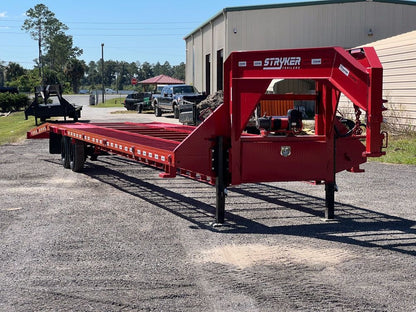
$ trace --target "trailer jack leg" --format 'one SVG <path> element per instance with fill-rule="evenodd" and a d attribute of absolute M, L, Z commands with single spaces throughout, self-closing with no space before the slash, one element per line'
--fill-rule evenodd
<path fill-rule="evenodd" d="M 216 223 L 220 224 L 224 223 L 225 211 L 225 190 L 226 186 L 225 163 L 225 157 L 223 141 L 223 137 L 218 137 L 217 141 L 216 152 L 216 169 L 217 173 L 216 182 Z"/>
<path fill-rule="evenodd" d="M 326 182 L 325 185 L 325 219 L 330 220 L 334 219 L 334 212 L 335 196 L 336 186 L 335 182 Z"/>
<path fill-rule="evenodd" d="M 333 161 L 332 167 L 333 172 L 332 181 L 325 181 L 325 219 L 328 220 L 333 220 L 334 218 L 335 196 L 335 191 L 337 191 L 336 178 L 336 138 L 334 135 L 333 140 L 333 157 L 332 161 Z"/>

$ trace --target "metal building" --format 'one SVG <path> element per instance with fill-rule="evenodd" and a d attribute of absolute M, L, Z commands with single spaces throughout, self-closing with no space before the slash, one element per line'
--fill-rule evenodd
<path fill-rule="evenodd" d="M 318 1 L 252 6 L 225 8 L 185 37 L 186 45 L 186 83 L 192 84 L 200 90 L 209 93 L 222 89 L 223 81 L 223 63 L 232 51 L 245 50 L 256 50 L 332 46 L 340 46 L 346 48 L 350 48 L 403 33 L 411 31 L 416 29 L 416 2 L 412 1 L 378 0 L 339 0 L 335 1 Z"/>

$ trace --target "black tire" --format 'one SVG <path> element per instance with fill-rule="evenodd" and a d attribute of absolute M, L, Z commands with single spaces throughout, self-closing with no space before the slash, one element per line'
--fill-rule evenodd
<path fill-rule="evenodd" d="M 137 111 L 138 109 L 138 113 L 142 113 L 143 109 L 142 105 L 140 104 L 139 103 L 138 107 Z"/>
<path fill-rule="evenodd" d="M 49 153 L 52 154 L 60 154 L 61 152 L 61 142 L 62 136 L 59 134 L 52 132 L 50 133 L 49 142 Z"/>
<path fill-rule="evenodd" d="M 70 149 L 70 138 L 68 137 L 63 136 L 61 139 L 61 164 L 62 164 L 64 168 L 69 169 L 70 167 L 69 151 Z"/>
<path fill-rule="evenodd" d="M 69 157 L 70 163 L 70 167 L 72 171 L 77 172 L 81 171 L 83 169 L 85 161 L 85 146 L 83 142 L 77 141 L 76 142 L 71 144 L 70 149 Z"/>
<path fill-rule="evenodd" d="M 162 114 L 162 112 L 160 108 L 159 108 L 156 104 L 154 109 L 155 115 L 156 117 L 160 117 Z"/>
<path fill-rule="evenodd" d="M 179 109 L 177 105 L 174 105 L 173 107 L 174 117 L 175 119 L 179 119 Z"/>

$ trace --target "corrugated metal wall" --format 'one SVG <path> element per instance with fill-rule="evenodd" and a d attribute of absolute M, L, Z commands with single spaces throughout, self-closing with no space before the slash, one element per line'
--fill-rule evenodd
<path fill-rule="evenodd" d="M 383 97 L 389 101 L 385 106 L 390 110 L 383 112 L 387 122 L 395 125 L 404 130 L 409 130 L 413 126 L 416 130 L 416 31 L 412 31 L 407 33 L 382 40 L 371 43 L 367 45 L 375 48 L 383 67 Z M 341 97 L 339 107 L 341 111 L 351 113 L 348 109 L 351 105 L 345 97 Z"/>
<path fill-rule="evenodd" d="M 217 90 L 216 81 L 216 51 L 224 48 L 224 61 L 232 51 L 243 50 L 257 50 L 328 46 L 340 46 L 348 48 L 416 29 L 416 5 L 407 5 L 402 2 L 394 3 L 366 1 L 350 2 L 334 1 L 334 3 L 318 4 L 314 3 L 302 5 L 279 7 L 259 6 L 248 9 L 243 8 L 232 8 L 226 9 L 186 37 L 187 48 L 186 83 L 193 83 L 200 91 L 205 91 L 205 55 L 210 53 L 212 58 L 211 65 L 211 91 Z M 194 52 L 193 54 L 188 53 L 191 48 Z M 372 36 L 368 35 L 371 28 Z M 193 55 L 194 59 L 187 58 Z"/>
<path fill-rule="evenodd" d="M 186 83 L 194 85 L 199 91 L 208 91 L 217 90 L 216 81 L 217 75 L 216 71 L 217 57 L 217 51 L 225 48 L 226 36 L 224 16 L 220 15 L 214 20 L 206 24 L 186 39 L 186 64 L 185 71 Z M 210 80 L 211 90 L 205 90 L 206 82 L 206 56 L 209 55 L 210 61 Z"/>
<path fill-rule="evenodd" d="M 407 11 L 400 12 L 399 5 L 374 2 L 358 2 L 354 3 L 340 3 L 294 7 L 263 9 L 247 11 L 228 12 L 227 18 L 231 27 L 238 30 L 229 36 L 230 50 L 252 50 L 256 48 L 267 49 L 277 49 L 331 46 L 351 47 L 369 42 L 375 39 L 369 38 L 368 33 L 371 27 L 373 38 L 380 39 L 409 30 L 408 23 L 413 24 L 413 30 L 416 25 L 414 17 L 416 13 L 416 7 L 410 9 L 414 13 L 411 15 Z"/>

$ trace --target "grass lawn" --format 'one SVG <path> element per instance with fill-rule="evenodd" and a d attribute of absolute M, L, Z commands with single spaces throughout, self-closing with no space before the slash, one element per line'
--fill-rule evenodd
<path fill-rule="evenodd" d="M 388 147 L 386 151 L 386 155 L 379 158 L 374 158 L 373 161 L 379 161 L 388 163 L 403 164 L 416 165 L 416 134 L 412 134 L 414 135 L 398 136 L 394 137 L 394 136 L 389 137 Z"/>
<path fill-rule="evenodd" d="M 8 143 L 12 143 L 17 142 L 23 140 L 26 136 L 26 132 L 35 127 L 35 121 L 33 116 L 31 116 L 25 121 L 24 111 L 12 113 L 6 117 L 0 117 L 0 145 Z"/>
<path fill-rule="evenodd" d="M 107 100 L 103 103 L 100 102 L 98 105 L 92 105 L 89 107 L 100 108 L 117 107 L 123 107 L 124 109 L 124 101 L 125 97 L 118 97 L 120 98 L 116 98 Z M 100 99 L 101 101 L 101 98 Z"/>

